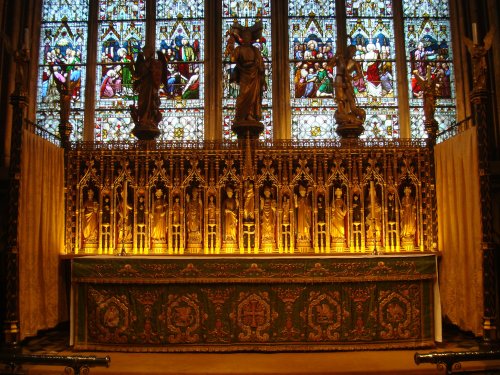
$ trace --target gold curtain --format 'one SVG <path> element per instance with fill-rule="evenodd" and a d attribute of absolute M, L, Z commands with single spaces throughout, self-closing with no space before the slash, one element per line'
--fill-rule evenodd
<path fill-rule="evenodd" d="M 438 221 L 438 247 L 442 254 L 440 278 L 441 299 L 443 315 L 463 330 L 472 332 L 478 336 L 482 336 L 483 295 L 480 202 L 476 128 L 473 127 L 435 147 L 437 203 Z"/>
<path fill-rule="evenodd" d="M 59 256 L 64 250 L 64 156 L 63 150 L 49 142 L 30 132 L 25 130 L 23 134 L 21 164 L 19 208 L 18 240 L 19 244 L 19 299 L 20 333 L 21 339 L 30 336 L 36 335 L 39 330 L 51 328 L 58 324 L 64 318 L 60 298 L 65 294 L 59 292 L 61 281 L 59 277 Z"/>

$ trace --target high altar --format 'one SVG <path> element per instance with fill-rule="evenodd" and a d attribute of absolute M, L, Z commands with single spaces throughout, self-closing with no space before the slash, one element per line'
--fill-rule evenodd
<path fill-rule="evenodd" d="M 433 343 L 433 290 L 436 277 L 434 192 L 431 180 L 431 151 L 422 141 L 380 141 L 366 142 L 355 140 L 270 144 L 250 139 L 233 143 L 199 143 L 185 144 L 145 142 L 114 144 L 79 144 L 68 151 L 66 252 L 88 257 L 74 257 L 72 265 L 73 304 L 72 337 L 76 349 L 136 350 L 140 351 L 329 350 L 343 348 L 385 348 L 426 346 Z"/>

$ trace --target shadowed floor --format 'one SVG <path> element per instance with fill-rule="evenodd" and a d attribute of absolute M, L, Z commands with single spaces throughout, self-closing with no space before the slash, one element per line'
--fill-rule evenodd
<path fill-rule="evenodd" d="M 241 374 L 250 375 L 290 374 L 295 375 L 344 374 L 444 374 L 435 365 L 429 364 L 416 365 L 414 361 L 415 352 L 424 353 L 432 351 L 466 351 L 479 349 L 479 341 L 473 337 L 463 333 L 452 327 L 446 326 L 444 332 L 444 343 L 432 349 L 422 350 L 359 351 L 308 353 L 274 353 L 270 354 L 256 353 L 211 354 L 207 353 L 154 353 L 72 352 L 68 345 L 68 330 L 65 326 L 42 333 L 37 337 L 23 342 L 23 352 L 36 354 L 91 355 L 102 357 L 110 355 L 112 365 L 108 368 L 91 368 L 90 374 L 124 375 L 129 374 L 155 374 L 190 375 L 198 374 L 217 375 Z M 478 370 L 491 369 L 488 373 L 500 373 L 500 361 L 492 361 L 486 362 L 463 362 L 461 370 Z M 27 366 L 23 368 L 26 374 L 63 374 L 63 368 L 43 366 Z"/>

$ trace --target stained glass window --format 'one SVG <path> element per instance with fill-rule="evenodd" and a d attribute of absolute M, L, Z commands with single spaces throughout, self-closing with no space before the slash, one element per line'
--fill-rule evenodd
<path fill-rule="evenodd" d="M 399 137 L 399 123 L 397 113 L 398 100 L 397 95 L 397 74 L 395 60 L 394 26 L 392 0 L 373 1 L 369 0 L 345 0 L 347 18 L 346 25 L 348 40 L 348 44 L 356 47 L 355 59 L 359 61 L 363 72 L 363 77 L 355 78 L 354 83 L 358 105 L 366 111 L 365 131 L 361 134 L 361 138 L 369 139 L 374 138 L 390 138 Z"/>
<path fill-rule="evenodd" d="M 229 32 L 234 22 L 250 27 L 257 22 L 261 22 L 262 26 L 262 37 L 254 41 L 254 45 L 260 49 L 265 65 L 265 74 L 267 82 L 267 90 L 263 92 L 262 111 L 262 117 L 261 121 L 264 125 L 264 131 L 260 138 L 265 139 L 272 139 L 272 92 L 271 35 L 271 0 L 222 0 L 222 29 L 223 43 L 226 45 Z M 230 61 L 230 56 L 225 53 L 225 48 L 223 48 L 223 97 L 222 101 L 223 111 L 222 115 L 223 121 L 223 139 L 228 140 L 233 140 L 237 138 L 231 130 L 232 120 L 234 119 L 236 98 L 239 92 L 239 86 L 231 78 L 235 66 Z"/>
<path fill-rule="evenodd" d="M 84 102 L 87 53 L 88 23 L 88 0 L 74 0 L 70 2 L 64 1 L 44 0 L 42 7 L 41 38 L 39 56 L 37 102 L 36 122 L 42 127 L 55 134 L 59 134 L 59 97 L 58 86 L 65 85 L 69 79 L 73 88 L 72 92 L 70 121 L 73 126 L 71 140 L 81 140 L 83 136 Z"/>
<path fill-rule="evenodd" d="M 161 135 L 159 139 L 188 140 L 202 140 L 204 136 L 204 32 L 204 0 L 189 1 L 173 0 L 163 0 L 157 1 L 156 10 L 156 46 L 158 58 L 163 64 L 162 86 L 160 90 L 161 102 L 161 107 L 163 118 L 160 124 Z"/>
<path fill-rule="evenodd" d="M 265 62 L 267 86 L 263 99 L 263 122 L 266 127 L 261 139 L 273 139 L 272 103 L 283 99 L 272 95 L 272 50 L 285 51 L 289 72 L 290 102 L 280 108 L 291 115 L 291 139 L 315 139 L 336 138 L 334 84 L 335 70 L 326 63 L 336 52 L 339 35 L 347 35 L 347 44 L 355 47 L 362 74 L 353 77 L 358 105 L 366 111 L 365 130 L 360 138 L 399 138 L 402 126 L 413 137 L 425 137 L 422 88 L 417 76 L 424 77 L 428 74 L 437 82 L 438 96 L 435 117 L 442 131 L 455 122 L 455 84 L 453 70 L 448 0 L 401 0 L 403 14 L 393 11 L 394 0 L 288 0 L 288 10 L 272 17 L 288 23 L 288 40 L 278 39 L 271 41 L 271 0 L 222 0 L 212 19 L 206 19 L 205 0 L 96 0 L 96 7 L 90 7 L 90 0 L 44 0 L 42 4 L 41 31 L 39 54 L 36 121 L 41 126 L 57 134 L 59 125 L 59 99 L 58 86 L 69 81 L 73 87 L 70 120 L 73 126 L 72 140 L 83 140 L 84 124 L 93 126 L 94 139 L 98 141 L 127 140 L 136 139 L 130 134 L 134 126 L 130 114 L 130 106 L 138 100 L 132 86 L 131 64 L 143 48 L 147 39 L 153 41 L 156 57 L 164 64 L 160 91 L 162 120 L 159 125 L 161 132 L 159 140 L 204 140 L 206 126 L 216 126 L 206 120 L 222 117 L 222 140 L 232 140 L 236 138 L 231 129 L 239 87 L 232 79 L 234 68 L 226 51 L 229 31 L 235 22 L 243 26 L 262 25 L 262 36 L 253 42 L 260 49 Z M 211 76 L 204 61 L 215 61 L 209 65 L 222 71 L 221 97 L 212 99 L 223 105 L 207 106 L 206 92 L 219 92 L 215 87 L 221 83 L 204 79 Z M 214 43 L 221 43 L 222 56 L 213 56 L 215 48 L 206 49 L 204 40 L 208 25 L 221 25 L 219 37 Z M 398 91 L 397 78 L 408 77 L 408 103 L 402 103 Z M 409 108 L 410 124 L 401 124 L 397 111 L 402 108 Z M 396 66 L 396 48 L 405 48 L 406 64 Z M 405 30 L 396 47 L 395 24 Z M 85 82 L 95 82 L 95 87 L 85 88 Z M 283 77 L 278 71 L 274 79 Z M 147 15 L 146 8 L 154 12 Z M 93 38 L 89 47 L 89 35 Z"/>
<path fill-rule="evenodd" d="M 427 73 L 432 80 L 436 80 L 438 95 L 435 117 L 439 125 L 439 130 L 443 130 L 455 122 L 456 115 L 454 94 L 455 90 L 451 46 L 451 37 L 448 2 L 435 0 L 403 0 L 405 38 L 409 87 L 409 99 L 411 119 L 411 137 L 425 137 L 423 111 L 423 91 L 417 75 L 427 80 Z"/>
<path fill-rule="evenodd" d="M 96 95 L 95 124 L 95 139 L 100 141 L 133 139 L 131 132 L 134 125 L 130 118 L 130 111 L 129 107 L 136 99 L 132 86 L 132 74 L 130 63 L 134 61 L 144 45 L 145 39 L 145 19 L 146 13 L 144 0 L 129 1 L 125 0 L 99 0 L 97 48 Z"/>
<path fill-rule="evenodd" d="M 335 14 L 335 0 L 318 1 L 300 0 L 289 1 L 289 48 L 291 108 L 292 138 L 297 139 L 319 139 L 336 137 L 334 130 L 333 108 L 335 104 L 333 96 L 334 70 L 327 65 L 327 61 L 332 58 L 335 52 L 335 43 L 337 36 Z"/>

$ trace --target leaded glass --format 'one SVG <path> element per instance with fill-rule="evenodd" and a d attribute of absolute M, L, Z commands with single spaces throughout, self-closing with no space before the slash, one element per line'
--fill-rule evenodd
<path fill-rule="evenodd" d="M 261 121 L 264 125 L 265 129 L 261 136 L 261 139 L 272 139 L 272 89 L 271 32 L 271 23 L 270 19 L 271 5 L 271 0 L 222 0 L 222 16 L 223 54 L 222 58 L 223 62 L 223 139 L 228 140 L 236 139 L 236 136 L 230 131 L 232 120 L 234 117 L 234 108 L 239 89 L 238 84 L 229 82 L 231 74 L 235 65 L 231 63 L 229 55 L 225 54 L 225 46 L 228 34 L 231 27 L 235 21 L 244 26 L 251 26 L 256 22 L 262 22 L 262 37 L 255 41 L 254 45 L 260 49 L 265 65 L 265 74 L 268 88 L 263 94 L 262 104 L 263 112 Z"/>
<path fill-rule="evenodd" d="M 435 118 L 438 122 L 441 130 L 445 128 L 455 121 L 455 99 L 454 95 L 455 87 L 452 59 L 450 23 L 448 18 L 449 14 L 448 1 L 417 0 L 403 2 L 405 37 L 405 47 L 407 60 L 409 100 L 411 119 L 411 137 L 425 135 L 423 111 L 423 91 L 419 81 L 418 76 L 425 80 L 429 69 L 430 79 L 437 81 L 437 97 Z"/>
<path fill-rule="evenodd" d="M 95 116 L 95 125 L 94 136 L 96 141 L 101 141 L 105 142 L 110 141 L 114 141 L 131 140 L 131 132 L 134 126 L 130 116 L 130 111 L 128 107 L 124 107 L 116 110 L 96 111 Z"/>
<path fill-rule="evenodd" d="M 452 56 L 450 47 L 451 43 L 449 28 L 449 22 L 445 20 L 413 19 L 405 19 L 406 37 L 406 53 L 410 60 L 409 69 L 409 80 L 411 83 L 411 93 L 410 98 L 417 98 L 421 97 L 422 92 L 416 84 L 414 74 L 418 74 L 422 77 L 426 77 L 427 67 L 430 66 L 433 78 L 440 80 L 441 98 L 446 99 L 452 98 L 453 87 L 452 72 Z M 411 100 L 410 105 L 416 105 Z M 454 104 L 452 102 L 446 104 Z"/>
<path fill-rule="evenodd" d="M 446 130 L 450 128 L 455 124 L 456 112 L 455 108 L 449 107 L 437 107 L 435 113 L 435 118 L 438 123 L 438 133 Z M 427 135 L 425 131 L 423 110 L 420 108 L 410 108 L 411 128 L 411 138 L 427 138 Z"/>
<path fill-rule="evenodd" d="M 135 20 L 144 19 L 146 14 L 145 4 L 145 0 L 99 0 L 99 20 L 103 21 L 108 20 Z"/>
<path fill-rule="evenodd" d="M 162 84 L 160 89 L 161 105 L 164 117 L 160 124 L 160 128 L 162 132 L 161 139 L 184 140 L 202 140 L 204 136 L 203 120 L 204 116 L 204 32 L 204 1 L 200 0 L 187 2 L 183 1 L 163 0 L 157 4 L 156 41 L 156 46 L 158 58 L 163 64 Z"/>
<path fill-rule="evenodd" d="M 237 139 L 235 133 L 231 131 L 232 122 L 234 118 L 235 112 L 233 107 L 224 111 L 223 120 L 223 139 L 226 140 L 234 141 Z M 262 108 L 262 117 L 261 121 L 264 126 L 264 130 L 260 138 L 262 140 L 272 140 L 273 136 L 272 115 L 271 111 L 267 108 Z"/>
<path fill-rule="evenodd" d="M 162 111 L 163 118 L 159 125 L 161 131 L 160 140 L 203 140 L 204 130 L 204 113 L 203 108 L 199 109 L 185 110 L 185 108 L 177 110 L 175 109 L 170 109 Z"/>
<path fill-rule="evenodd" d="M 49 22 L 53 22 L 68 21 L 72 22 L 79 21 L 88 21 L 88 16 L 89 0 L 44 0 L 42 7 L 42 23 Z"/>
<path fill-rule="evenodd" d="M 392 0 L 377 0 L 379 1 L 371 0 L 346 0 L 346 13 L 348 17 L 392 17 Z"/>
<path fill-rule="evenodd" d="M 37 84 L 37 105 L 36 120 L 38 124 L 54 134 L 59 134 L 58 125 L 60 121 L 59 108 L 59 93 L 57 87 L 69 82 L 72 87 L 71 108 L 70 122 L 74 128 L 70 140 L 80 140 L 83 133 L 83 117 L 85 90 L 84 86 L 86 73 L 87 32 L 88 0 L 67 2 L 45 0 L 42 7 L 41 34 L 39 52 L 39 62 Z"/>
<path fill-rule="evenodd" d="M 376 108 L 366 108 L 366 119 L 364 125 L 365 130 L 360 137 L 361 139 L 392 138 L 400 138 L 400 129 L 398 117 L 397 108 L 391 107 L 378 107 Z"/>
<path fill-rule="evenodd" d="M 204 18 L 204 1 L 197 0 L 193 1 L 193 0 L 188 1 L 182 0 L 156 0 L 157 18 L 160 19 L 175 19 L 180 16 L 180 18 L 188 19 L 191 18 L 196 19 L 200 19 Z"/>
<path fill-rule="evenodd" d="M 397 92 L 395 63 L 394 34 L 393 23 L 392 19 L 382 19 L 364 18 L 362 19 L 348 19 L 347 24 L 347 30 L 350 44 L 356 46 L 356 53 L 354 58 L 359 61 L 363 71 L 363 77 L 357 77 L 360 79 L 354 79 L 354 84 L 358 101 L 361 106 L 366 105 L 386 105 L 397 106 Z"/>
<path fill-rule="evenodd" d="M 96 96 L 98 109 L 109 109 L 114 108 L 120 105 L 118 102 L 126 101 L 126 104 L 132 104 L 132 101 L 135 97 L 132 86 L 132 72 L 129 64 L 135 60 L 143 45 L 144 35 L 144 23 L 126 22 L 107 22 L 100 24 L 98 40 L 99 40 L 99 63 L 97 69 L 97 91 Z"/>
<path fill-rule="evenodd" d="M 326 62 L 334 56 L 336 35 L 335 0 L 318 1 L 301 0 L 303 1 L 289 1 L 289 44 L 290 78 L 292 134 L 293 139 L 321 139 L 335 137 L 333 116 L 334 98 L 334 71 Z"/>
<path fill-rule="evenodd" d="M 398 104 L 397 81 L 397 74 L 395 58 L 395 48 L 393 10 L 393 0 L 346 0 L 346 29 L 348 39 L 347 43 L 356 47 L 354 59 L 358 61 L 363 74 L 352 77 L 358 105 L 366 111 L 366 118 L 364 124 L 364 131 L 361 136 L 362 139 L 391 138 L 397 138 L 400 134 L 400 129 L 397 108 Z"/>
<path fill-rule="evenodd" d="M 338 135 L 334 132 L 335 124 L 334 117 L 331 109 L 322 107 L 315 108 L 297 107 L 292 110 L 292 138 L 297 140 L 314 139 L 325 139 L 338 138 Z"/>
<path fill-rule="evenodd" d="M 288 8 L 288 13 L 289 17 L 305 17 L 314 15 L 315 16 L 334 17 L 335 13 L 335 0 L 298 0 L 296 1 L 289 1 Z"/>
<path fill-rule="evenodd" d="M 95 138 L 104 141 L 132 139 L 130 118 L 129 107 L 137 98 L 132 86 L 132 74 L 130 63 L 134 62 L 144 45 L 145 35 L 145 0 L 132 1 L 122 0 L 99 0 L 98 46 L 96 78 L 96 133 Z"/>
<path fill-rule="evenodd" d="M 409 18 L 416 17 L 423 18 L 428 17 L 432 18 L 449 17 L 449 9 L 448 0 L 403 0 L 403 6 L 404 16 Z"/>
<path fill-rule="evenodd" d="M 37 112 L 37 125 L 53 134 L 59 134 L 59 130 L 60 118 L 59 110 L 46 110 Z M 83 141 L 83 119 L 84 111 L 77 111 L 73 110 L 70 114 L 69 121 L 72 125 L 73 128 L 71 136 L 71 141 Z"/>

